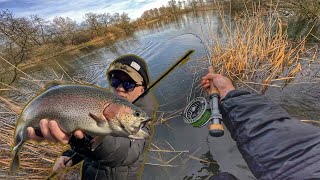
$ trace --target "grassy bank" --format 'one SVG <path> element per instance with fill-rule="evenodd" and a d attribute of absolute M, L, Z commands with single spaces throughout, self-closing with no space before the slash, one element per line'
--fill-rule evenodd
<path fill-rule="evenodd" d="M 110 33 L 106 36 L 101 36 L 94 38 L 94 39 L 84 43 L 78 45 L 58 46 L 52 45 L 50 44 L 44 45 L 35 50 L 35 55 L 28 60 L 23 63 L 19 64 L 19 68 L 24 69 L 37 64 L 40 63 L 51 61 L 56 57 L 59 56 L 75 57 L 81 54 L 81 51 L 85 49 L 95 49 L 106 46 L 106 45 L 110 45 L 120 38 L 126 36 L 125 32 L 120 32 L 116 34 L 114 33 Z M 9 68 L 12 70 L 13 68 L 14 67 Z"/>

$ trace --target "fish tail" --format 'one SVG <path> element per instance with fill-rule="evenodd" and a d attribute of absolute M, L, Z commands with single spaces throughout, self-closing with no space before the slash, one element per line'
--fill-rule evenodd
<path fill-rule="evenodd" d="M 16 174 L 17 171 L 19 167 L 19 160 L 18 153 L 14 152 L 13 159 L 10 166 L 10 170 L 9 172 L 11 176 Z"/>
<path fill-rule="evenodd" d="M 28 137 L 26 129 L 21 127 L 22 126 L 18 126 L 16 131 L 15 134 L 15 140 L 14 145 L 15 145 L 12 149 L 11 153 L 13 158 L 10 166 L 10 172 L 9 170 L 10 175 L 14 175 L 17 171 L 19 167 L 19 153 L 22 147 L 24 142 L 26 141 Z"/>

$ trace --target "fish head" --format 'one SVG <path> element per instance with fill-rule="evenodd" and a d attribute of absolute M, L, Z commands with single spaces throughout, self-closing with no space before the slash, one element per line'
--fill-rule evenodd
<path fill-rule="evenodd" d="M 140 128 L 144 127 L 150 120 L 150 117 L 143 111 L 137 107 L 131 104 L 125 105 L 127 104 L 111 103 L 104 109 L 103 114 L 105 118 L 106 118 L 110 128 L 112 131 L 112 135 L 117 136 L 127 137 L 133 139 L 148 139 L 149 135 Z"/>

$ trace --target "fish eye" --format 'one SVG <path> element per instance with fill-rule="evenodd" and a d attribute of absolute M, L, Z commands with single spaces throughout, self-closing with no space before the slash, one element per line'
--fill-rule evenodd
<path fill-rule="evenodd" d="M 140 113 L 139 112 L 135 112 L 135 114 L 134 115 L 138 117 L 140 116 Z"/>

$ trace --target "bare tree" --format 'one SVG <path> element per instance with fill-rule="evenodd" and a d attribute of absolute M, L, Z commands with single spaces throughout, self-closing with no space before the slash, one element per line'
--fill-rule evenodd
<path fill-rule="evenodd" d="M 168 14 L 167 13 L 166 7 L 163 6 L 159 8 L 159 10 L 160 16 L 164 16 Z"/>
<path fill-rule="evenodd" d="M 119 27 L 125 30 L 126 33 L 131 33 L 133 29 L 133 27 L 130 23 L 130 19 L 127 13 L 123 12 L 120 16 L 119 21 L 117 25 Z"/>
<path fill-rule="evenodd" d="M 159 18 L 160 16 L 159 9 L 157 8 L 155 8 L 153 9 L 154 15 L 155 18 Z"/>
<path fill-rule="evenodd" d="M 144 20 L 148 20 L 149 16 L 149 10 L 147 10 L 143 12 L 141 16 L 141 19 Z"/>
<path fill-rule="evenodd" d="M 33 27 L 31 22 L 25 18 L 15 18 L 12 13 L 7 10 L 2 10 L 0 13 L 0 39 L 2 46 L 2 54 L 1 52 L 2 57 L 15 66 L 17 66 L 30 57 L 32 53 L 34 48 L 40 43 L 35 40 L 38 38 L 35 38 L 37 30 Z M 14 68 L 14 74 L 12 80 L 8 83 L 11 84 L 16 78 L 17 74 L 17 70 L 18 69 Z"/>
<path fill-rule="evenodd" d="M 110 25 L 111 25 L 111 19 L 112 17 L 110 13 L 105 13 L 99 16 L 99 21 L 103 26 L 104 24 L 105 29 L 106 28 Z"/>
<path fill-rule="evenodd" d="M 179 0 L 178 3 L 178 9 L 181 13 L 182 7 L 182 2 Z"/>
<path fill-rule="evenodd" d="M 95 13 L 89 13 L 85 14 L 85 23 L 86 23 L 88 28 L 92 34 L 94 36 L 101 35 L 101 24 L 99 22 L 99 15 Z"/>
<path fill-rule="evenodd" d="M 35 37 L 34 37 L 36 41 L 40 44 L 44 44 L 48 42 L 50 37 L 50 35 L 48 35 L 48 23 L 49 21 L 44 20 L 46 19 L 41 18 L 37 15 L 32 15 L 31 18 L 31 22 L 33 26 L 37 31 L 37 33 Z"/>
<path fill-rule="evenodd" d="M 63 45 L 67 45 L 70 44 L 75 45 L 76 38 L 75 38 L 78 32 L 77 26 L 76 22 L 71 19 L 67 17 L 68 18 L 59 17 L 55 17 L 57 18 L 54 18 L 49 31 L 52 35 L 54 39 L 55 40 L 59 42 Z"/>
<path fill-rule="evenodd" d="M 26 42 L 29 45 L 39 45 L 39 41 L 38 43 L 33 37 L 37 34 L 37 30 L 33 27 L 31 22 L 26 18 L 17 18 L 13 17 L 13 14 L 7 10 L 2 10 L 0 13 L 0 32 L 6 39 L 7 40 L 13 42 L 17 45 L 22 47 L 23 45 L 24 47 Z"/>
<path fill-rule="evenodd" d="M 176 1 L 174 0 L 170 0 L 168 3 L 168 4 L 171 8 L 171 10 L 173 14 L 177 14 L 177 12 Z"/>

